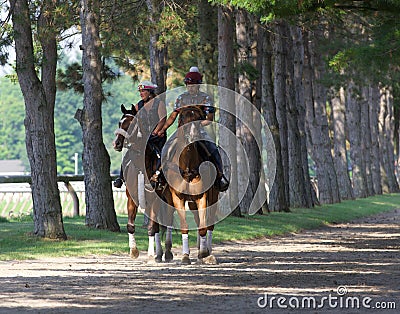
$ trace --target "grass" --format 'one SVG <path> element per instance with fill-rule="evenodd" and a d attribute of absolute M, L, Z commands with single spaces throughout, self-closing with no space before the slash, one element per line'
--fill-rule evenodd
<path fill-rule="evenodd" d="M 55 256 L 84 256 L 94 254 L 128 254 L 128 238 L 125 230 L 127 215 L 118 215 L 118 221 L 123 232 L 115 233 L 103 230 L 90 229 L 85 226 L 85 217 L 64 218 L 64 227 L 68 237 L 68 241 L 56 241 L 43 239 L 32 236 L 33 222 L 30 216 L 24 216 L 10 220 L 0 219 L 0 260 L 11 260 L 32 259 Z M 351 201 L 344 201 L 338 204 L 326 205 L 310 209 L 292 209 L 291 213 L 276 212 L 265 215 L 246 216 L 242 218 L 228 217 L 216 225 L 213 237 L 214 243 L 281 235 L 288 233 L 293 233 L 308 229 L 314 229 L 329 224 L 347 222 L 357 218 L 368 216 L 400 207 L 400 194 L 389 194 Z M 140 250 L 147 250 L 147 230 L 140 227 L 143 222 L 143 216 L 139 214 L 136 223 L 136 239 Z M 175 232 L 173 238 L 175 247 L 181 245 L 180 232 Z M 190 232 L 189 239 L 193 247 L 196 241 L 196 232 Z"/>

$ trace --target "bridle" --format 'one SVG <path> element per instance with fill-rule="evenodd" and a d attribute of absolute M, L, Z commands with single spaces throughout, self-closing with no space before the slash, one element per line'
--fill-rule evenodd
<path fill-rule="evenodd" d="M 181 127 L 188 123 L 198 121 L 204 119 L 204 115 L 202 110 L 199 107 L 193 106 L 182 107 L 179 116 L 178 127 Z M 192 149 L 197 150 L 198 148 L 198 141 L 194 141 L 195 136 L 193 135 L 196 127 L 197 127 L 195 123 L 190 124 L 190 131 L 182 134 L 185 140 L 185 146 L 184 151 L 185 149 L 188 154 Z M 194 178 L 198 177 L 200 173 L 198 169 L 183 169 L 179 167 L 179 171 L 182 177 L 188 182 L 192 181 Z"/>
<path fill-rule="evenodd" d="M 133 114 L 124 114 L 119 123 L 119 128 L 115 130 L 114 134 L 117 136 L 120 135 L 124 137 L 125 139 L 126 140 L 130 138 L 136 131 L 138 128 L 138 124 L 136 124 L 134 128 L 130 134 L 126 130 L 121 127 L 123 123 L 124 120 L 128 117 L 132 118 L 131 122 L 129 124 L 127 129 L 128 129 L 130 124 L 132 123 L 134 116 Z"/>

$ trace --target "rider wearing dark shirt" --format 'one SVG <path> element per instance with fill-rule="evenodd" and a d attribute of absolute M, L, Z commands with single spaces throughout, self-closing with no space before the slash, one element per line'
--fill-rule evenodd
<path fill-rule="evenodd" d="M 157 135 L 162 128 L 165 122 L 166 110 L 165 104 L 156 97 L 155 90 L 158 86 L 148 81 L 143 81 L 138 86 L 141 99 L 135 106 L 136 111 L 140 111 L 140 119 L 139 123 L 141 130 L 147 134 L 150 134 L 147 144 L 158 157 L 157 162 L 156 169 L 160 168 L 161 160 L 161 152 L 166 140 L 165 134 L 161 135 Z M 122 187 L 123 181 L 123 176 L 122 169 L 121 167 L 120 175 L 114 182 L 114 186 L 118 188 Z"/>

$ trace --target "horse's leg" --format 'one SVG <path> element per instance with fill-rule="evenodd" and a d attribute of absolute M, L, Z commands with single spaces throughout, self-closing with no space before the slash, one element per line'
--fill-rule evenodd
<path fill-rule="evenodd" d="M 178 212 L 178 213 L 180 220 L 180 225 L 182 237 L 182 264 L 189 264 L 191 263 L 190 258 L 190 253 L 188 235 L 188 225 L 186 219 L 186 214 L 184 204 L 184 200 L 179 198 L 176 194 L 177 193 L 172 192 L 172 200 L 175 208 Z"/>
<path fill-rule="evenodd" d="M 148 253 L 148 257 L 149 261 L 154 258 L 156 262 L 161 262 L 163 253 L 161 243 L 161 239 L 159 231 L 159 226 L 158 222 L 155 221 L 154 217 L 150 217 L 148 227 L 149 244 Z M 154 253 L 154 242 L 156 246 L 156 250 Z"/>
<path fill-rule="evenodd" d="M 207 196 L 206 192 L 203 196 L 196 201 L 197 205 L 199 218 L 198 233 L 200 240 L 200 247 L 198 253 L 198 258 L 200 259 L 206 257 L 210 255 L 207 245 L 207 236 L 206 238 L 207 232 L 206 208 L 207 206 Z"/>
<path fill-rule="evenodd" d="M 149 219 L 149 222 L 147 226 L 149 243 L 148 244 L 148 262 L 161 262 L 163 253 L 162 251 L 160 234 L 159 231 L 159 224 L 157 221 L 157 210 L 159 203 L 158 199 L 153 191 L 146 194 L 147 205 L 149 209 L 146 213 Z M 154 243 L 156 246 L 156 251 L 154 251 Z"/>
<path fill-rule="evenodd" d="M 217 205 L 219 193 L 216 189 L 217 188 L 213 188 L 208 191 L 208 204 L 209 208 L 207 218 L 207 245 L 210 255 L 212 254 L 212 236 L 214 228 L 216 213 L 217 209 Z"/>
<path fill-rule="evenodd" d="M 156 226 L 155 240 L 156 248 L 156 254 L 155 261 L 157 262 L 161 262 L 162 260 L 163 252 L 164 254 L 162 247 L 161 239 L 161 235 L 159 229 L 160 226 L 159 223 L 153 222 Z"/>
<path fill-rule="evenodd" d="M 154 255 L 154 243 L 151 237 L 154 237 L 155 244 L 156 248 L 155 253 L 155 262 L 162 262 L 163 251 L 161 242 L 160 225 L 158 222 L 160 211 L 161 206 L 163 206 L 160 194 L 155 195 L 151 192 L 151 197 L 156 197 L 151 203 L 149 217 L 148 233 L 149 239 L 149 252 L 148 250 L 149 261 Z M 170 255 L 172 255 L 171 251 L 172 243 L 172 238 L 171 240 L 169 250 L 169 254 L 166 253 L 166 260 L 167 262 L 173 259 Z M 166 245 L 166 251 L 168 248 Z"/>
<path fill-rule="evenodd" d="M 173 231 L 172 223 L 171 225 L 167 227 L 166 233 L 165 244 L 165 250 L 166 248 L 165 255 L 165 261 L 168 262 L 172 261 L 173 260 L 172 245 L 172 229 Z"/>
<path fill-rule="evenodd" d="M 159 196 L 161 200 L 164 198 L 164 201 L 160 201 L 160 205 L 157 207 L 162 211 L 159 215 L 163 217 L 161 219 L 166 226 L 160 226 L 165 234 L 165 262 L 169 262 L 173 260 L 172 246 L 173 212 L 174 211 L 173 207 L 167 204 L 172 204 L 172 198 L 171 193 L 169 187 L 166 187 L 160 194 Z"/>
<path fill-rule="evenodd" d="M 137 212 L 137 207 L 130 195 L 128 191 L 129 190 L 126 190 L 126 194 L 128 199 L 127 203 L 128 219 L 127 228 L 129 240 L 130 256 L 130 257 L 135 259 L 138 258 L 139 254 L 139 250 L 137 249 L 135 237 L 135 220 Z"/>
<path fill-rule="evenodd" d="M 196 202 L 188 202 L 189 209 L 193 212 L 193 217 L 195 222 L 198 227 L 200 223 L 199 219 L 199 215 L 197 210 L 197 206 Z M 197 248 L 200 249 L 200 240 L 199 233 L 197 233 Z"/>
<path fill-rule="evenodd" d="M 214 225 L 211 225 L 207 227 L 207 246 L 210 256 L 212 253 L 212 238 L 214 227 Z"/>
<path fill-rule="evenodd" d="M 165 241 L 165 250 L 166 248 L 165 255 L 165 262 L 169 262 L 173 260 L 172 245 L 172 240 L 173 222 L 173 218 L 174 210 L 171 206 L 166 205 L 169 204 L 171 204 L 171 196 L 170 192 L 167 192 L 167 195 L 165 195 L 167 202 L 165 206 L 165 204 L 163 205 L 167 208 L 163 212 L 167 214 L 167 220 L 166 218 L 167 226 Z"/>

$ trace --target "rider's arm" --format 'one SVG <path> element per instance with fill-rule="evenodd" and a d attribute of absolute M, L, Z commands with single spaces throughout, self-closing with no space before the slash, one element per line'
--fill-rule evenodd
<path fill-rule="evenodd" d="M 176 119 L 178 115 L 178 113 L 177 111 L 173 111 L 169 116 L 168 118 L 164 124 L 162 128 L 158 133 L 159 136 L 163 135 L 168 128 L 173 124 Z"/>
<path fill-rule="evenodd" d="M 165 124 L 166 120 L 166 117 L 165 117 L 161 119 L 152 133 L 152 134 L 157 135 L 159 135 L 159 131 L 160 132 Z M 163 132 L 161 133 L 160 134 L 161 134 L 165 133 Z"/>
<path fill-rule="evenodd" d="M 167 114 L 166 107 L 164 103 L 165 102 L 160 101 L 158 108 L 158 116 L 160 120 L 152 133 L 152 134 L 157 135 L 162 129 L 166 121 L 166 116 Z"/>

